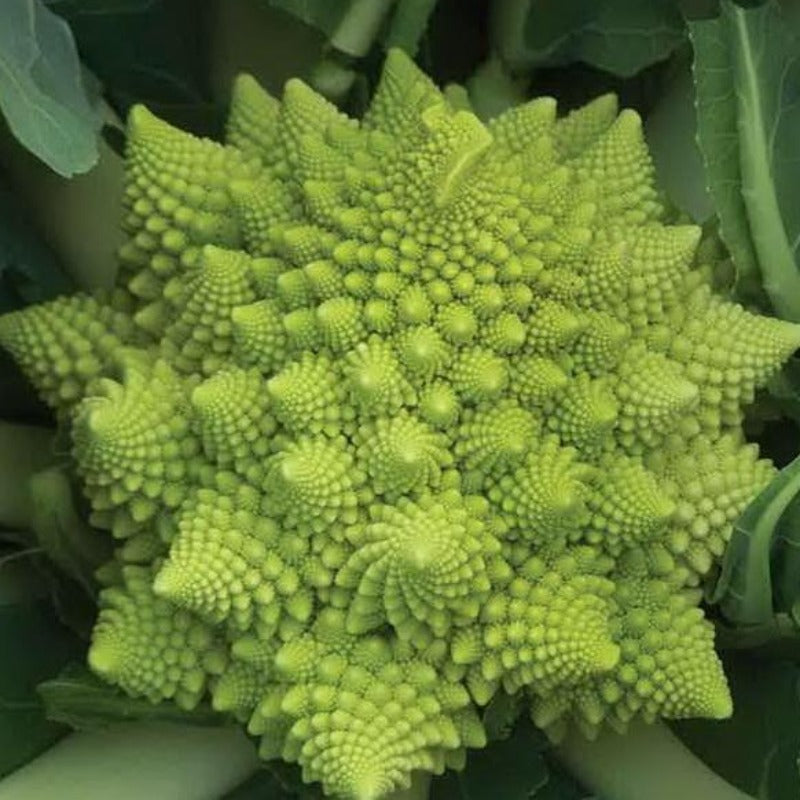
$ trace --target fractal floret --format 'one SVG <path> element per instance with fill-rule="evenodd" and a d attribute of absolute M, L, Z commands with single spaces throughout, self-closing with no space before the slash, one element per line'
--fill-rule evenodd
<path fill-rule="evenodd" d="M 732 703 L 701 602 L 701 582 L 720 562 L 732 522 L 775 473 L 741 434 L 743 409 L 800 343 L 800 326 L 753 314 L 714 293 L 697 227 L 682 223 L 657 188 L 639 117 L 607 96 L 560 117 L 551 98 L 534 99 L 485 123 L 438 88 L 400 51 L 392 51 L 364 120 L 352 121 L 299 80 L 289 81 L 279 102 L 246 76 L 235 83 L 225 145 L 194 137 L 135 106 L 128 122 L 125 231 L 116 290 L 63 298 L 0 318 L 0 338 L 70 433 L 75 471 L 91 508 L 91 522 L 117 541 L 116 559 L 101 569 L 100 611 L 88 659 L 96 673 L 132 695 L 192 707 L 205 700 L 248 727 L 265 759 L 288 759 L 333 797 L 376 800 L 408 784 L 412 772 L 462 767 L 468 750 L 487 743 L 480 710 L 503 691 L 523 698 L 537 724 L 556 740 L 572 727 L 592 737 L 605 725 L 622 732 L 633 718 L 727 717 Z"/>

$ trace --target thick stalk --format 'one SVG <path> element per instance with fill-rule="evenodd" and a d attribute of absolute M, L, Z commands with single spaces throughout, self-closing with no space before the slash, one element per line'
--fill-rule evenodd
<path fill-rule="evenodd" d="M 258 760 L 253 746 L 239 729 L 156 723 L 120 723 L 101 730 L 71 734 L 42 755 L 0 782 L 0 800 L 27 800 L 57 796 L 61 800 L 92 800 L 103 798 L 118 800 L 218 800 L 258 769 Z"/>
<path fill-rule="evenodd" d="M 30 480 L 34 474 L 52 462 L 54 458 L 53 443 L 54 433 L 51 429 L 0 421 L 0 526 L 15 529 L 25 529 L 30 527 L 34 513 L 29 485 Z"/>
<path fill-rule="evenodd" d="M 509 108 L 523 103 L 526 98 L 527 80 L 514 78 L 505 69 L 504 65 L 496 55 L 492 54 L 486 61 L 479 65 L 466 84 L 472 106 L 479 117 L 485 121 L 497 116 Z"/>
<path fill-rule="evenodd" d="M 0 782 L 0 800 L 29 800 L 36 797 L 49 797 L 55 790 L 61 800 L 93 800 L 98 797 L 119 800 L 218 800 L 259 768 L 259 763 L 252 745 L 239 729 L 156 723 L 118 723 L 102 730 L 71 734 L 42 755 Z M 411 788 L 391 793 L 385 800 L 427 800 L 431 775 L 417 772 L 413 776 Z"/>
<path fill-rule="evenodd" d="M 362 57 L 368 53 L 384 21 L 395 0 L 356 0 L 351 4 L 347 13 L 343 17 L 335 31 L 331 34 L 330 41 L 331 45 L 339 51 L 358 58 Z"/>
<path fill-rule="evenodd" d="M 573 731 L 557 749 L 557 754 L 573 774 L 589 789 L 605 800 L 668 800 L 701 798 L 705 800 L 755 800 L 731 785 L 702 763 L 662 722 L 650 725 L 640 722 L 632 723 L 626 736 L 604 731 L 596 741 L 590 741 Z"/>
<path fill-rule="evenodd" d="M 325 55 L 315 67 L 309 79 L 312 86 L 334 103 L 343 104 L 351 90 L 357 76 L 356 71 L 338 63 L 336 53 L 345 54 L 350 59 L 362 58 L 369 52 L 383 24 L 393 5 L 394 0 L 355 0 L 330 37 L 330 48 L 333 52 Z"/>
<path fill-rule="evenodd" d="M 526 27 L 525 22 L 530 12 L 531 0 L 496 0 L 491 6 L 489 21 L 489 41 L 493 50 L 497 52 L 503 61 L 512 71 L 521 72 L 529 71 L 536 66 L 529 54 L 525 43 L 524 34 Z"/>

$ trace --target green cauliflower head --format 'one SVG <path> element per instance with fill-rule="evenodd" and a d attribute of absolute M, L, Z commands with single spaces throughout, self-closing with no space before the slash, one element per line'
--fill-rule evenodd
<path fill-rule="evenodd" d="M 360 123 L 348 118 L 301 82 L 292 79 L 278 102 L 246 76 L 236 82 L 224 146 L 177 130 L 137 106 L 128 124 L 125 231 L 117 289 L 108 295 L 64 298 L 0 318 L 0 337 L 72 435 L 74 464 L 92 508 L 92 522 L 118 540 L 117 556 L 99 575 L 105 586 L 88 662 L 97 673 L 132 694 L 192 707 L 206 697 L 260 738 L 262 757 L 291 760 L 332 796 L 373 800 L 407 784 L 412 771 L 462 766 L 466 749 L 486 744 L 478 710 L 499 692 L 524 693 L 535 722 L 556 739 L 571 725 L 592 737 L 603 724 L 623 731 L 631 718 L 727 717 L 732 704 L 697 587 L 722 555 L 732 522 L 775 471 L 741 435 L 742 408 L 800 343 L 800 327 L 756 315 L 714 294 L 697 252 L 700 229 L 680 223 L 658 192 L 638 117 L 607 96 L 558 119 L 553 99 L 538 98 L 483 125 L 469 110 L 454 108 L 402 52 L 392 51 L 369 111 Z"/>

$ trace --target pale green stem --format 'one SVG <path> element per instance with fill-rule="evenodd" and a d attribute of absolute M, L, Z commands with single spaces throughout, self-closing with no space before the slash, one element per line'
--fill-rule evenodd
<path fill-rule="evenodd" d="M 792 242 L 787 234 L 773 177 L 774 163 L 773 139 L 776 120 L 765 118 L 763 94 L 767 90 L 761 77 L 764 42 L 754 40 L 754 26 L 748 25 L 744 9 L 731 5 L 726 33 L 735 51 L 734 67 L 737 105 L 737 124 L 742 182 L 741 194 L 745 204 L 750 228 L 762 276 L 762 283 L 778 316 L 795 322 L 800 321 L 800 276 L 795 259 L 796 242 Z"/>
<path fill-rule="evenodd" d="M 356 71 L 340 64 L 333 58 L 328 57 L 323 59 L 317 64 L 309 77 L 309 83 L 315 90 L 333 102 L 338 103 L 344 102 L 351 90 L 357 75 Z"/>
<path fill-rule="evenodd" d="M 741 800 L 755 800 L 728 783 L 707 766 L 696 756 L 662 723 L 649 725 L 642 722 L 634 722 L 625 736 L 604 730 L 596 741 L 590 741 L 574 732 L 557 748 L 557 754 L 570 771 L 590 790 L 605 800 Z"/>
<path fill-rule="evenodd" d="M 527 86 L 527 80 L 514 78 L 506 71 L 500 59 L 493 53 L 486 61 L 479 65 L 466 84 L 472 106 L 476 114 L 484 121 L 497 116 L 508 109 L 524 102 L 526 98 Z"/>
<path fill-rule="evenodd" d="M 0 800 L 29 800 L 54 797 L 63 800 L 218 800 L 258 769 L 259 763 L 254 747 L 238 728 L 222 728 L 160 723 L 120 723 L 101 730 L 71 734 L 40 756 L 0 782 Z"/>
<path fill-rule="evenodd" d="M 531 0 L 495 0 L 491 5 L 489 21 L 489 42 L 513 71 L 523 72 L 532 69 L 535 65 L 529 55 L 525 40 L 526 21 L 530 13 Z"/>
<path fill-rule="evenodd" d="M 321 59 L 310 75 L 309 82 L 316 90 L 335 103 L 343 103 L 351 90 L 357 76 L 356 71 L 338 63 L 335 51 L 355 59 L 364 57 L 372 47 L 381 27 L 394 4 L 394 0 L 354 0 L 330 38 L 330 49 L 334 52 Z"/>
<path fill-rule="evenodd" d="M 71 734 L 33 761 L 0 782 L 0 800 L 25 800 L 55 796 L 64 800 L 217 800 L 242 782 L 260 767 L 254 746 L 238 728 L 222 728 L 164 723 L 133 722 L 116 724 L 99 730 Z M 385 800 L 427 800 L 431 775 L 417 772 L 413 776 L 411 788 L 391 793 Z"/>
<path fill-rule="evenodd" d="M 349 9 L 330 38 L 331 45 L 339 51 L 355 57 L 363 57 L 370 49 L 388 12 L 394 4 L 394 0 L 354 0 L 350 5 Z"/>

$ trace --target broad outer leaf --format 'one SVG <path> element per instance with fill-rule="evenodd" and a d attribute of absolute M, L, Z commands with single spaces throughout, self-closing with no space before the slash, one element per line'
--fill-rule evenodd
<path fill-rule="evenodd" d="M 360 57 L 366 55 L 379 33 L 382 25 L 395 0 L 261 0 L 272 7 L 280 9 L 294 16 L 303 22 L 322 31 L 330 39 L 330 43 L 337 49 L 352 56 Z"/>
<path fill-rule="evenodd" d="M 96 130 L 100 125 L 86 94 L 81 77 L 81 68 L 72 34 L 67 24 L 44 6 L 40 0 L 3 0 L 2 21 L 0 28 L 0 108 L 14 136 L 28 149 L 60 175 L 67 177 L 88 171 L 98 159 Z"/>
<path fill-rule="evenodd" d="M 683 22 L 673 0 L 650 0 L 644 3 L 639 0 L 607 0 L 595 4 L 596 14 L 585 26 L 572 51 L 579 56 L 579 60 L 622 77 L 631 77 L 645 67 L 667 58 L 685 39 L 685 31 Z"/>
<path fill-rule="evenodd" d="M 361 57 L 367 53 L 374 42 L 380 37 L 385 48 L 400 47 L 413 56 L 427 27 L 428 21 L 436 5 L 437 0 L 260 0 L 270 6 L 284 11 L 325 34 L 336 49 L 352 56 Z"/>
<path fill-rule="evenodd" d="M 800 546 L 800 525 L 794 512 L 787 518 L 787 509 L 796 509 L 794 501 L 800 492 L 800 456 L 780 472 L 746 509 L 737 521 L 723 559 L 721 573 L 709 599 L 719 604 L 724 615 L 735 626 L 764 626 L 772 624 L 776 609 L 773 599 L 773 583 L 772 564 L 780 549 L 790 547 L 794 549 Z M 792 576 L 798 572 L 794 556 L 789 569 Z M 794 598 L 800 597 L 800 584 L 795 589 Z"/>
<path fill-rule="evenodd" d="M 623 77 L 630 77 L 649 65 L 667 58 L 685 38 L 684 24 L 674 0 L 594 0 L 562 0 L 556 3 L 545 0 L 497 0 L 494 9 L 493 37 L 495 46 L 512 70 L 525 71 L 540 66 L 554 66 L 580 61 Z"/>
<path fill-rule="evenodd" d="M 664 187 L 668 197 L 680 210 L 688 213 L 696 223 L 702 224 L 714 215 L 714 205 L 706 184 L 702 157 L 696 141 L 697 121 L 694 85 L 690 63 L 681 59 L 675 66 L 670 82 L 657 99 L 645 122 L 646 137 L 660 185 Z"/>
<path fill-rule="evenodd" d="M 776 539 L 772 562 L 773 594 L 774 603 L 780 612 L 788 614 L 792 619 L 800 636 L 800 492 L 792 498 L 777 527 Z"/>
<path fill-rule="evenodd" d="M 722 0 L 720 18 L 689 23 L 694 52 L 698 118 L 698 140 L 706 163 L 707 178 L 721 223 L 721 234 L 734 259 L 738 275 L 738 290 L 743 300 L 758 300 L 761 285 L 776 312 L 784 318 L 800 322 L 800 277 L 798 251 L 800 244 L 800 182 L 797 178 L 800 161 L 800 103 L 800 43 L 776 0 L 747 10 L 727 0 Z"/>

